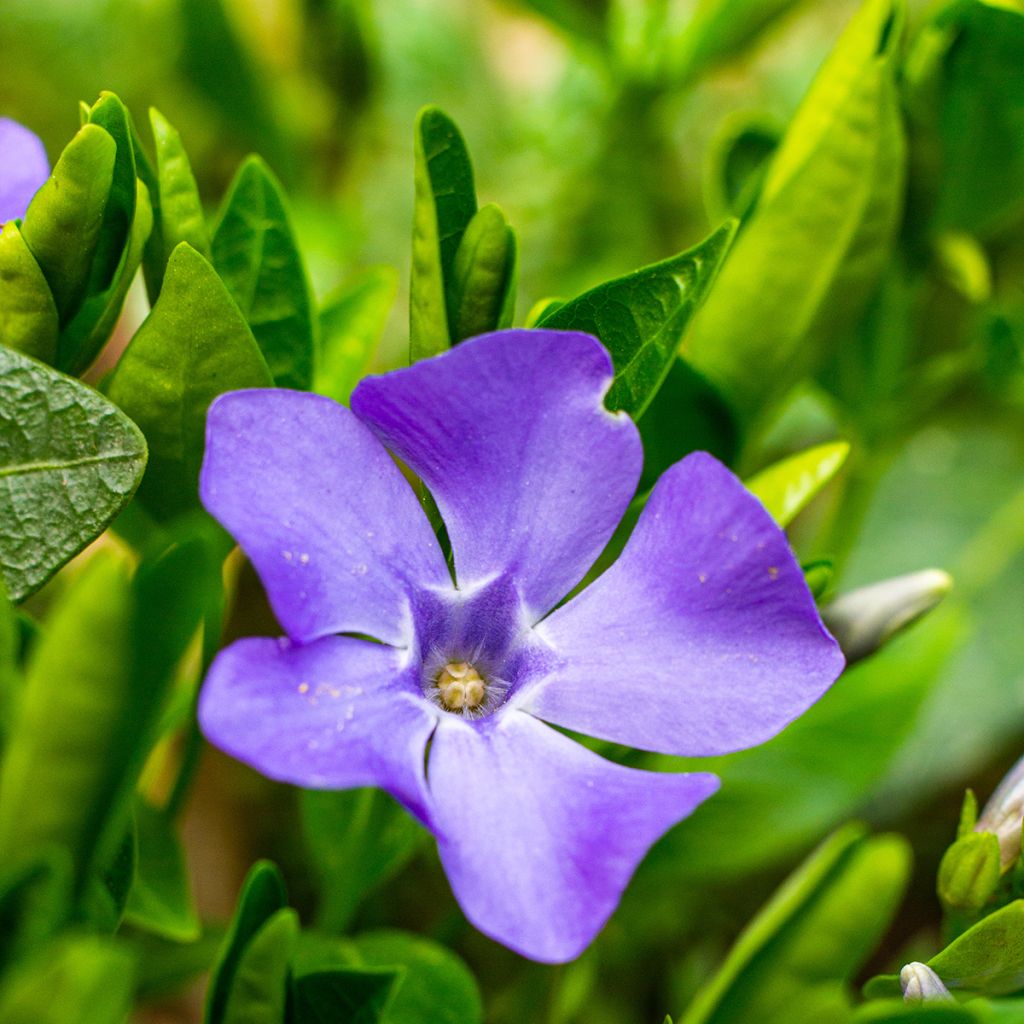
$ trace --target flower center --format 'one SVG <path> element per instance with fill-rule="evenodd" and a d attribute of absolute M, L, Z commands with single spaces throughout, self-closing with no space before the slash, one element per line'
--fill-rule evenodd
<path fill-rule="evenodd" d="M 435 683 L 441 703 L 449 711 L 472 711 L 479 708 L 483 705 L 487 695 L 487 686 L 477 669 L 469 662 L 447 662 L 436 676 Z"/>

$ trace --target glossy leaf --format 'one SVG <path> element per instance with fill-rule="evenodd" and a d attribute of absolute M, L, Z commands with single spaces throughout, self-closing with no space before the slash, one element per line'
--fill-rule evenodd
<path fill-rule="evenodd" d="M 280 872 L 273 864 L 262 860 L 252 867 L 244 883 L 232 924 L 222 944 L 221 951 L 208 988 L 205 1019 L 206 1024 L 223 1024 L 235 976 L 246 949 L 265 923 L 286 906 L 287 898 Z"/>
<path fill-rule="evenodd" d="M 321 902 L 318 912 L 318 923 L 326 932 L 339 933 L 346 929 L 361 901 L 405 864 L 426 838 L 424 830 L 385 793 L 372 788 L 343 791 L 304 791 L 300 797 L 304 833 L 321 885 Z"/>
<path fill-rule="evenodd" d="M 138 859 L 135 882 L 131 890 L 125 910 L 125 918 L 131 925 L 178 942 L 194 942 L 201 936 L 201 927 L 191 891 L 184 855 L 173 820 L 166 814 L 141 799 L 136 799 L 134 809 L 138 847 Z"/>
<path fill-rule="evenodd" d="M 59 320 L 56 307 L 49 286 L 16 223 L 9 222 L 0 233 L 0 343 L 47 363 L 53 363 L 56 357 Z"/>
<path fill-rule="evenodd" d="M 764 469 L 745 482 L 747 487 L 762 503 L 780 526 L 788 526 L 796 516 L 832 478 L 842 466 L 849 452 L 849 444 L 845 442 L 833 442 L 814 447 L 784 459 Z"/>
<path fill-rule="evenodd" d="M 785 882 L 740 936 L 719 972 L 696 997 L 680 1024 L 722 1024 L 761 1020 L 845 1021 L 849 1011 L 844 987 L 884 932 L 902 897 L 910 866 L 909 845 L 897 835 L 869 838 L 856 826 L 845 828 L 831 837 Z"/>
<path fill-rule="evenodd" d="M 297 912 L 290 908 L 284 908 L 275 912 L 260 928 L 243 950 L 233 974 L 223 1017 L 224 1024 L 282 1024 L 285 1018 L 290 960 L 299 929 Z"/>
<path fill-rule="evenodd" d="M 346 404 L 356 384 L 368 371 L 395 299 L 398 285 L 397 273 L 391 267 L 377 267 L 360 274 L 330 298 L 320 313 L 320 350 L 314 378 L 313 390 Z"/>
<path fill-rule="evenodd" d="M 168 518 L 198 506 L 198 473 L 204 448 L 206 412 L 213 399 L 223 391 L 239 388 L 271 386 L 272 380 L 251 331 L 209 262 L 184 242 L 172 254 L 158 302 L 129 345 L 107 386 L 107 394 L 139 424 L 148 439 L 151 463 L 140 489 L 140 498 L 156 518 Z"/>
<path fill-rule="evenodd" d="M 452 300 L 450 327 L 451 338 L 454 342 L 509 326 L 512 320 L 515 300 L 516 241 L 514 233 L 501 210 L 495 204 L 488 204 L 478 210 L 467 226 L 455 255 L 452 268 Z"/>
<path fill-rule="evenodd" d="M 62 324 L 70 320 L 86 293 L 91 268 L 104 220 L 104 213 L 113 178 L 118 145 L 110 134 L 98 125 L 85 124 L 62 153 L 49 179 L 35 195 L 24 218 L 22 234 L 50 287 Z"/>
<path fill-rule="evenodd" d="M 278 181 L 260 157 L 252 156 L 242 163 L 224 201 L 211 243 L 213 264 L 251 328 L 277 385 L 308 390 L 313 379 L 317 329 L 309 283 L 288 213 L 286 199 Z"/>
<path fill-rule="evenodd" d="M 708 293 L 735 235 L 736 222 L 728 222 L 694 247 L 674 257 L 599 286 L 558 307 L 539 321 L 537 327 L 588 332 L 598 337 L 611 354 L 615 367 L 615 379 L 605 401 L 611 410 L 622 410 L 639 419 L 669 372 L 688 323 Z"/>
<path fill-rule="evenodd" d="M 36 590 L 69 559 L 100 534 L 134 494 L 146 463 L 146 444 L 137 427 L 112 404 L 89 387 L 20 354 L 0 346 L 0 567 L 6 588 L 16 602 Z"/>
<path fill-rule="evenodd" d="M 883 268 L 899 221 L 903 193 L 904 145 L 893 71 L 899 47 L 902 8 L 889 0 L 867 0 L 825 63 L 796 114 L 772 162 L 756 208 L 726 259 L 717 283 L 685 338 L 683 354 L 715 383 L 745 421 L 756 421 L 801 378 L 819 365 L 838 334 L 856 318 Z"/>
<path fill-rule="evenodd" d="M 446 350 L 452 342 L 456 300 L 454 269 L 456 256 L 463 236 L 477 209 L 472 166 L 465 143 L 454 122 L 436 107 L 427 107 L 418 115 L 414 138 L 415 170 L 415 195 L 410 293 L 410 361 L 414 362 Z"/>

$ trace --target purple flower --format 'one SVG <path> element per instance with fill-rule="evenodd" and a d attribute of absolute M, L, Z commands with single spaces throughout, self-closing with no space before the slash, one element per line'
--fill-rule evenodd
<path fill-rule="evenodd" d="M 201 489 L 204 504 L 234 534 L 259 572 L 287 639 L 242 639 L 218 655 L 199 704 L 202 727 L 211 742 L 273 778 L 316 789 L 377 785 L 391 793 L 436 835 L 445 869 L 465 914 L 479 929 L 530 958 L 557 963 L 577 956 L 601 929 L 650 844 L 718 788 L 714 775 L 653 773 L 618 766 L 589 751 L 549 725 L 648 750 L 679 755 L 714 755 L 745 748 L 768 739 L 820 697 L 842 669 L 842 657 L 823 625 L 782 531 L 729 471 L 705 453 L 691 455 L 662 475 L 618 561 L 577 596 L 558 607 L 603 550 L 635 492 L 643 454 L 635 424 L 602 406 L 613 375 L 610 357 L 596 339 L 579 333 L 513 330 L 480 336 L 428 361 L 362 382 L 347 409 L 323 397 L 279 390 L 243 391 L 222 396 L 211 407 Z M 438 503 L 454 551 L 454 582 L 428 519 L 389 451 L 418 473 Z"/>
<path fill-rule="evenodd" d="M 30 130 L 9 118 L 0 118 L 0 204 L 0 231 L 4 222 L 23 217 L 33 196 L 46 180 L 50 172 L 45 150 L 41 142 Z"/>

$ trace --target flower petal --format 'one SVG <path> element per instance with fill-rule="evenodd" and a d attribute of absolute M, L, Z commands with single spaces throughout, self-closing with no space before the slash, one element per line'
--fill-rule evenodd
<path fill-rule="evenodd" d="M 641 748 L 677 755 L 716 755 L 763 743 L 815 702 L 842 671 L 843 655 L 824 627 L 785 536 L 761 505 L 723 465 L 704 453 L 693 454 L 668 470 L 655 487 L 630 540 L 616 563 L 577 597 L 551 615 L 538 629 L 564 663 L 545 680 L 523 693 L 523 707 L 545 720 L 590 735 Z"/>
<path fill-rule="evenodd" d="M 347 409 L 327 398 L 303 393 L 269 389 L 233 392 L 220 397 L 212 404 L 207 421 L 207 446 L 199 487 L 204 505 L 238 541 L 259 572 L 278 620 L 293 640 L 306 641 L 334 633 L 359 632 L 399 646 L 410 643 L 411 626 L 407 598 L 412 586 L 450 586 L 451 580 L 441 550 L 410 486 L 384 448 Z"/>
<path fill-rule="evenodd" d="M 309 788 L 340 789 L 375 785 L 387 791 L 427 822 L 423 755 L 437 717 L 412 695 L 407 671 L 402 668 L 402 651 L 350 637 L 327 637 L 307 645 L 293 645 L 286 639 L 250 638 L 237 641 L 217 655 L 201 692 L 198 715 L 203 733 L 211 743 L 270 778 Z"/>
<path fill-rule="evenodd" d="M 36 135 L 17 122 L 7 118 L 0 118 L 0 222 L 0 226 L 7 221 L 23 217 L 33 196 L 46 180 L 50 172 L 48 159 L 42 143 Z"/>
<path fill-rule="evenodd" d="M 443 715 L 431 747 L 428 771 L 432 814 L 442 860 L 455 894 L 467 917 L 478 929 L 530 959 L 562 963 L 579 955 L 597 934 L 615 908 L 636 867 L 654 841 L 719 787 L 717 777 L 707 774 L 657 774 L 621 767 L 605 760 L 526 714 L 512 711 L 479 728 Z"/>
<path fill-rule="evenodd" d="M 534 622 L 578 582 L 608 541 L 634 493 L 643 461 L 637 429 L 626 416 L 610 414 L 602 402 L 613 376 L 609 355 L 595 338 L 580 333 L 534 330 L 509 330 L 476 337 L 437 357 L 361 383 L 352 396 L 352 410 L 423 479 L 434 495 L 451 539 L 460 587 L 507 571 L 515 579 Z"/>

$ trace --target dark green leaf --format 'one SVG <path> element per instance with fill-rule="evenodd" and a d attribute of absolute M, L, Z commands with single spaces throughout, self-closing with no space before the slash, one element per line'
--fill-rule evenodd
<path fill-rule="evenodd" d="M 771 158 L 778 146 L 781 132 L 774 122 L 762 116 L 740 114 L 728 119 L 719 131 L 713 144 L 705 177 L 705 191 L 709 208 L 717 219 L 731 216 L 745 218 L 754 207 Z"/>
<path fill-rule="evenodd" d="M 5 584 L 13 600 L 19 601 L 43 584 L 58 568 L 101 533 L 130 499 L 142 475 L 146 460 L 146 443 L 136 426 L 106 399 L 87 386 L 8 349 L 0 349 L 0 561 Z"/>
<path fill-rule="evenodd" d="M 317 326 L 307 275 L 290 222 L 285 197 L 275 177 L 260 158 L 252 155 L 241 165 L 224 202 L 212 239 L 212 262 L 247 321 L 265 357 L 273 379 L 280 386 L 309 390 L 313 381 Z"/>
<path fill-rule="evenodd" d="M 306 974 L 297 979 L 294 986 L 294 1012 L 289 1024 L 383 1024 L 388 1005 L 400 974 L 389 970 L 370 971 L 337 969 Z"/>
<path fill-rule="evenodd" d="M 184 242 L 172 253 L 160 297 L 117 365 L 107 389 L 109 396 L 140 425 L 150 446 L 150 465 L 140 489 L 140 498 L 156 518 L 168 518 L 198 506 L 197 481 L 204 448 L 206 412 L 216 395 L 235 388 L 271 386 L 271 377 L 250 330 L 210 263 Z"/>
<path fill-rule="evenodd" d="M 174 822 L 169 816 L 138 797 L 134 805 L 138 845 L 138 859 L 135 882 L 129 895 L 125 913 L 126 920 L 136 927 L 174 941 L 186 943 L 197 940 L 201 934 L 201 927 L 191 891 L 184 855 Z"/>
<path fill-rule="evenodd" d="M 22 234 L 50 287 L 62 324 L 70 321 L 86 292 L 93 259 L 104 221 L 104 212 L 114 173 L 117 145 L 111 135 L 98 125 L 85 124 L 62 153 L 50 178 L 35 195 L 24 218 Z"/>
<path fill-rule="evenodd" d="M 283 880 L 277 868 L 269 862 L 261 861 L 252 868 L 244 883 L 232 924 L 223 942 L 208 990 L 205 1019 L 206 1024 L 222 1024 L 236 972 L 247 947 L 258 932 L 271 917 L 286 906 L 287 898 Z"/>
<path fill-rule="evenodd" d="M 736 229 L 736 222 L 729 222 L 692 248 L 676 256 L 601 285 L 564 304 L 542 318 L 536 326 L 544 328 L 582 331 L 596 335 L 610 352 L 615 366 L 615 378 L 605 403 L 611 410 L 624 410 L 636 419 L 641 416 L 671 369 L 687 324 L 705 297 L 732 242 Z"/>
<path fill-rule="evenodd" d="M 289 964 L 299 929 L 297 912 L 290 908 L 283 908 L 273 914 L 251 939 L 242 952 L 232 977 L 223 1018 L 224 1024 L 284 1024 L 288 990 Z"/>
<path fill-rule="evenodd" d="M 98 931 L 112 933 L 116 931 L 122 921 L 129 893 L 135 880 L 137 853 L 137 846 L 134 823 L 132 823 L 124 834 L 109 863 L 98 865 L 100 873 L 94 873 L 88 880 L 78 908 L 78 916 L 88 922 L 91 927 Z"/>
<path fill-rule="evenodd" d="M 50 288 L 16 223 L 4 224 L 0 239 L 0 343 L 51 364 L 56 359 L 59 319 Z"/>
<path fill-rule="evenodd" d="M 398 285 L 397 273 L 390 267 L 379 267 L 368 270 L 350 282 L 326 303 L 320 315 L 320 353 L 317 361 L 313 390 L 346 404 L 354 387 L 369 368 L 394 301 Z"/>
<path fill-rule="evenodd" d="M 472 167 L 464 140 L 452 120 L 436 107 L 426 107 L 418 116 L 415 129 L 415 196 L 410 294 L 410 361 L 414 362 L 446 350 L 452 342 L 455 315 L 454 264 L 461 240 L 477 209 Z"/>
<path fill-rule="evenodd" d="M 71 902 L 72 867 L 67 851 L 59 847 L 52 847 L 5 870 L 0 880 L 0 967 L 8 965 L 54 935 L 70 914 Z"/>
<path fill-rule="evenodd" d="M 317 921 L 326 932 L 337 933 L 344 932 L 362 899 L 402 867 L 426 838 L 426 834 L 420 825 L 386 794 L 374 788 L 343 791 L 305 791 L 300 795 L 304 832 L 320 881 L 321 900 Z"/>
<path fill-rule="evenodd" d="M 515 236 L 500 208 L 493 204 L 488 204 L 478 210 L 466 227 L 452 265 L 452 302 L 450 325 L 452 343 L 510 325 L 514 306 L 516 241 Z"/>

